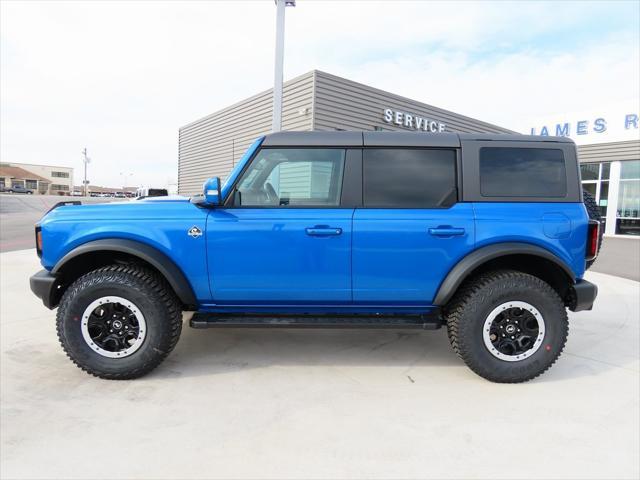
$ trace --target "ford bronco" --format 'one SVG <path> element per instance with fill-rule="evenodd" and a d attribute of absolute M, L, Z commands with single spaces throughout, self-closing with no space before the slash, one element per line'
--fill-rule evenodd
<path fill-rule="evenodd" d="M 181 332 L 184 311 L 193 311 L 189 324 L 196 328 L 232 326 L 446 328 L 454 351 L 475 373 L 491 381 L 512 383 L 530 380 L 547 370 L 561 354 L 568 336 L 567 311 L 591 310 L 598 288 L 582 278 L 585 270 L 596 257 L 601 240 L 597 207 L 582 194 L 575 144 L 567 138 L 508 135 L 389 132 L 281 132 L 258 138 L 222 184 L 217 177 L 205 181 L 203 194 L 192 197 L 150 198 L 136 202 L 84 205 L 64 204 L 47 213 L 36 226 L 37 251 L 44 269 L 31 277 L 31 288 L 49 309 L 57 308 L 58 338 L 71 360 L 88 373 L 107 379 L 127 379 L 142 376 L 161 363 L 175 346 Z"/>

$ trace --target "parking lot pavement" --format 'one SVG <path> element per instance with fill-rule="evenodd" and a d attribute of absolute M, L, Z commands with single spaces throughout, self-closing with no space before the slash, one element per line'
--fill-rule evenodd
<path fill-rule="evenodd" d="M 195 331 L 185 326 L 179 345 L 165 363 L 147 377 L 133 381 L 105 381 L 88 376 L 70 363 L 57 343 L 53 313 L 44 308 L 28 290 L 28 276 L 39 268 L 34 251 L 1 253 L 1 341 L 1 478 L 452 478 L 639 478 L 640 444 L 639 283 L 593 272 L 587 277 L 599 285 L 600 296 L 593 311 L 571 315 L 571 330 L 566 351 L 552 370 L 532 382 L 518 385 L 494 385 L 474 375 L 451 352 L 444 329 L 434 332 L 374 330 L 288 330 L 244 329 Z"/>
<path fill-rule="evenodd" d="M 60 201 L 80 201 L 84 203 L 104 203 L 112 201 L 123 201 L 119 199 L 109 198 L 75 197 L 48 195 L 2 194 L 0 196 L 0 252 L 12 251 L 30 248 L 35 248 L 35 241 L 34 226 L 51 207 Z"/>

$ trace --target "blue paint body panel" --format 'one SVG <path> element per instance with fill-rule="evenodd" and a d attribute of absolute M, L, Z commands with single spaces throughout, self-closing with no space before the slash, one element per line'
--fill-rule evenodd
<path fill-rule="evenodd" d="M 473 208 L 471 203 L 459 203 L 448 209 L 359 209 L 354 213 L 353 236 L 353 302 L 364 304 L 401 305 L 429 305 L 434 298 L 440 283 L 457 262 L 473 250 L 475 230 Z"/>
<path fill-rule="evenodd" d="M 501 203 L 479 202 L 473 204 L 476 222 L 476 248 L 496 243 L 507 242 L 521 242 L 539 246 L 554 254 L 569 266 L 577 278 L 582 278 L 585 270 L 585 255 L 587 236 L 588 216 L 583 203 Z"/>
<path fill-rule="evenodd" d="M 297 209 L 265 208 L 252 209 L 238 208 L 221 208 L 211 210 L 207 228 L 208 263 L 211 273 L 211 288 L 214 303 L 220 305 L 325 304 L 342 304 L 351 302 L 351 237 L 353 209 Z M 306 231 L 315 227 L 340 230 L 340 234 L 323 236 L 322 232 Z"/>
<path fill-rule="evenodd" d="M 41 221 L 44 248 L 41 263 L 48 271 L 66 254 L 75 248 L 90 241 L 102 239 L 126 239 L 138 241 L 150 245 L 166 255 L 180 268 L 190 283 L 198 301 L 205 302 L 211 298 L 208 281 L 208 274 L 206 262 L 205 237 L 193 238 L 186 233 L 194 225 L 204 231 L 209 210 L 200 208 L 190 203 L 188 199 L 181 197 L 160 197 L 153 199 L 105 204 L 97 204 L 59 207 L 48 214 Z"/>

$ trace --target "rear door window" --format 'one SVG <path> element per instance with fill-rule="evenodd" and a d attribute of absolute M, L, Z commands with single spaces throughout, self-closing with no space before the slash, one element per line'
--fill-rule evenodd
<path fill-rule="evenodd" d="M 562 149 L 540 148 L 484 147 L 480 149 L 479 161 L 480 165 L 480 192 L 483 197 L 544 197 L 561 198 L 567 196 L 567 186 L 565 160 Z"/>
<path fill-rule="evenodd" d="M 364 170 L 364 206 L 370 208 L 440 208 L 449 206 L 455 203 L 457 197 L 456 180 L 456 151 L 449 149 L 370 148 L 363 152 Z"/>

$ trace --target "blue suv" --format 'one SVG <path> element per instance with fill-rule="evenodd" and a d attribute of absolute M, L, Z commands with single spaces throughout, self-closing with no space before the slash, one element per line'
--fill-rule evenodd
<path fill-rule="evenodd" d="M 107 379 L 137 378 L 155 368 L 177 344 L 185 311 L 194 311 L 189 324 L 196 328 L 233 326 L 438 328 L 446 324 L 453 349 L 474 372 L 494 382 L 522 382 L 540 375 L 557 360 L 566 342 L 568 331 L 567 311 L 590 310 L 597 294 L 596 286 L 583 279 L 584 272 L 597 255 L 601 240 L 597 209 L 591 198 L 583 198 L 575 144 L 566 138 L 473 134 L 428 134 L 396 132 L 285 132 L 263 136 L 254 142 L 223 184 L 216 177 L 206 181 L 201 196 L 152 198 L 136 202 L 83 205 L 64 204 L 47 213 L 36 227 L 37 251 L 44 269 L 31 277 L 31 289 L 50 308 L 58 307 L 57 329 L 60 342 L 71 360 L 88 373 Z"/>

